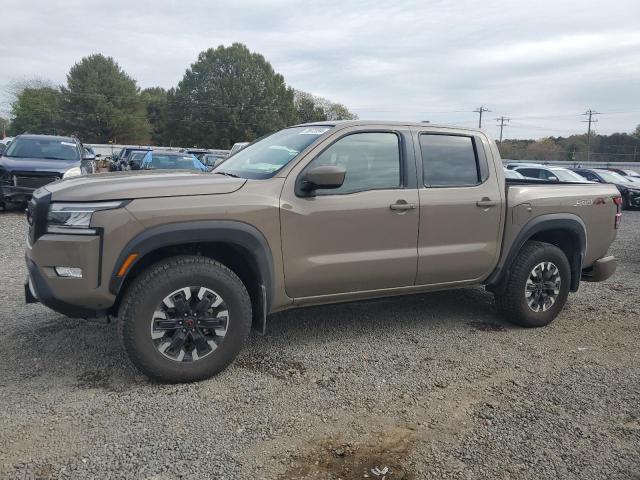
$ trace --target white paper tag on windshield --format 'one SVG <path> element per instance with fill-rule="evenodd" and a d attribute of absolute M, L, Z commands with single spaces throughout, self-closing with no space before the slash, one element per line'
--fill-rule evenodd
<path fill-rule="evenodd" d="M 298 134 L 302 135 L 320 135 L 330 130 L 330 127 L 311 127 L 305 129 Z"/>
<path fill-rule="evenodd" d="M 60 144 L 62 145 L 75 147 L 76 145 L 77 144 L 69 142 L 61 141 Z"/>

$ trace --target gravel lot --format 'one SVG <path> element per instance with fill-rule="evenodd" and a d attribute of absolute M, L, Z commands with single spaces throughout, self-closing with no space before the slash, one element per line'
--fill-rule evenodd
<path fill-rule="evenodd" d="M 387 467 L 386 480 L 443 478 L 480 479 L 525 478 L 640 479 L 640 248 L 640 212 L 625 213 L 622 228 L 612 250 L 621 260 L 620 270 L 608 283 L 582 285 L 578 294 L 571 295 L 565 312 L 548 328 L 526 331 L 503 322 L 494 311 L 492 296 L 477 288 L 345 305 L 310 308 L 273 315 L 268 337 L 253 335 L 240 359 L 219 377 L 198 384 L 166 386 L 151 383 L 133 369 L 118 345 L 114 324 L 65 318 L 43 307 L 23 304 L 23 243 L 27 228 L 21 213 L 0 213 L 1 234 L 0 379 L 0 478 L 298 479 L 379 478 L 370 469 Z"/>

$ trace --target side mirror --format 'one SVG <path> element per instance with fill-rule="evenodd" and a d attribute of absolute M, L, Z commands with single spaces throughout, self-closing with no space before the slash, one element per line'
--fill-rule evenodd
<path fill-rule="evenodd" d="M 550 181 L 558 181 L 558 177 L 555 176 L 551 176 L 547 179 Z"/>
<path fill-rule="evenodd" d="M 319 166 L 309 169 L 302 177 L 300 185 L 300 190 L 307 193 L 311 192 L 317 189 L 333 189 L 341 187 L 344 182 L 346 171 L 343 167 L 327 165 L 325 166 Z"/>
<path fill-rule="evenodd" d="M 82 159 L 83 160 L 88 160 L 88 161 L 97 159 L 96 158 L 96 156 L 87 151 L 83 154 Z"/>

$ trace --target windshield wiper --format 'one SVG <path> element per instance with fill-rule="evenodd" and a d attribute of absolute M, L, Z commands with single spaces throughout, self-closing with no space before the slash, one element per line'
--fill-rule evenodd
<path fill-rule="evenodd" d="M 216 171 L 211 173 L 223 175 L 235 178 L 240 178 L 238 175 L 227 172 L 220 171 Z"/>

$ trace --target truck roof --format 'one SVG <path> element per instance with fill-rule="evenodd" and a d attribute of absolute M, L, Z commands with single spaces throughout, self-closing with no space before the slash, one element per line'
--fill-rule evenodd
<path fill-rule="evenodd" d="M 328 121 L 312 122 L 295 125 L 293 126 L 327 126 L 331 127 L 340 126 L 353 126 L 382 125 L 405 126 L 427 127 L 442 128 L 446 128 L 471 131 L 474 132 L 483 132 L 482 129 L 471 127 L 465 127 L 454 125 L 452 125 L 419 122 L 410 122 L 378 120 L 338 120 L 336 121 Z"/>

